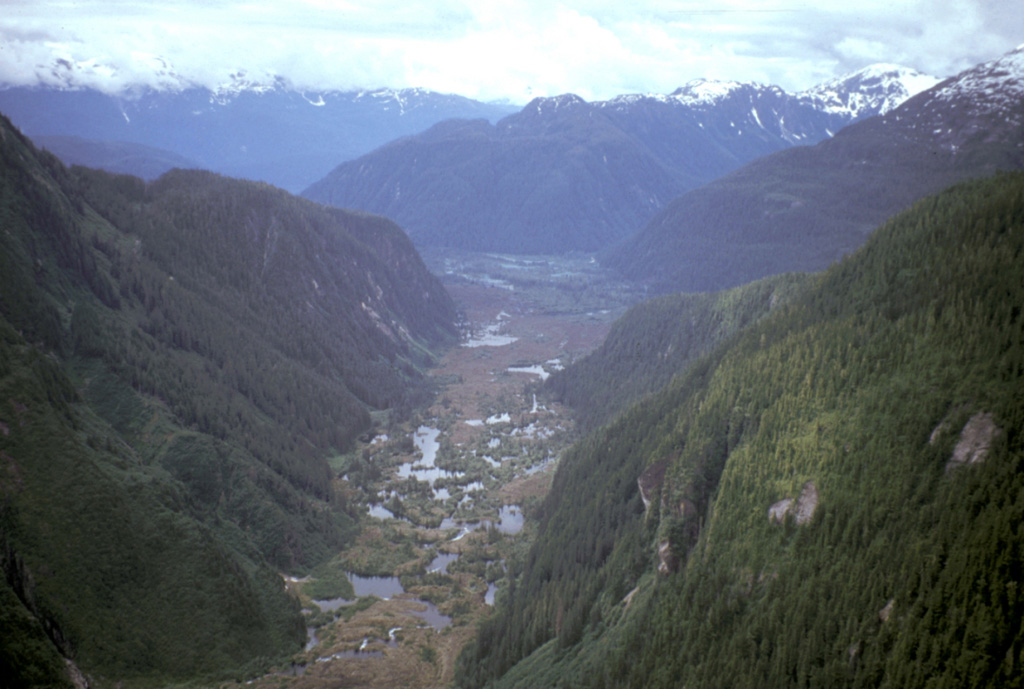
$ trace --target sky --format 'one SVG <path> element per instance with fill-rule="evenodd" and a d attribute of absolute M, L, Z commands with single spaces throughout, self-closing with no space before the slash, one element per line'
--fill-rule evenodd
<path fill-rule="evenodd" d="M 875 63 L 901 64 L 941 78 L 999 56 L 1024 43 L 1024 13 L 1020 0 L 704 0 L 700 2 L 669 0 L 286 0 L 0 0 L 0 85 L 81 85 L 112 92 L 145 86 L 163 88 L 218 87 L 239 78 L 264 83 L 278 76 L 296 88 L 309 91 L 420 87 L 474 98 L 525 103 L 533 97 L 574 93 L 587 100 L 602 100 L 626 93 L 668 93 L 696 78 L 761 82 L 796 92 Z"/>

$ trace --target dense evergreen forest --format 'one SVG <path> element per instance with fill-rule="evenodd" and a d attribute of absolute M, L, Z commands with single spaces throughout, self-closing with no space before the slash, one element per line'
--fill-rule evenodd
<path fill-rule="evenodd" d="M 1007 174 L 961 185 L 923 201 L 880 227 L 862 249 L 814 277 L 791 300 L 734 334 L 655 393 L 576 445 L 564 458 L 540 512 L 538 536 L 527 557 L 510 564 L 511 584 L 461 660 L 460 687 L 770 687 L 774 686 L 1011 687 L 1024 683 L 1024 600 L 1018 590 L 1024 574 L 1024 380 L 1024 174 Z"/>
<path fill-rule="evenodd" d="M 95 679 L 150 685 L 256 669 L 269 659 L 299 648 L 305 635 L 298 604 L 284 592 L 279 571 L 303 572 L 338 550 L 354 532 L 354 515 L 332 488 L 328 457 L 347 450 L 372 425 L 370 411 L 387 410 L 399 415 L 429 395 L 422 371 L 456 337 L 454 305 L 438 281 L 430 275 L 400 228 L 382 218 L 324 208 L 271 187 L 196 171 L 174 171 L 153 182 L 80 168 L 67 169 L 2 120 L 0 124 L 0 558 L 4 569 L 0 674 L 37 686 L 66 684 L 63 655 Z"/>
<path fill-rule="evenodd" d="M 786 274 L 765 279 L 724 292 L 672 294 L 650 299 L 632 308 L 614 323 L 607 337 L 599 348 L 571 366 L 553 373 L 543 386 L 546 393 L 573 408 L 576 424 L 583 430 L 593 430 L 609 421 L 618 412 L 629 407 L 643 397 L 664 387 L 676 375 L 714 346 L 796 296 L 808 282 L 804 274 Z"/>

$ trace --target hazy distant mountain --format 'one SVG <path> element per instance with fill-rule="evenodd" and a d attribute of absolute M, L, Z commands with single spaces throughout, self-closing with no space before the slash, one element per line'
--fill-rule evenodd
<path fill-rule="evenodd" d="M 120 174 L 130 174 L 146 180 L 152 180 L 175 167 L 187 169 L 201 167 L 199 164 L 172 152 L 139 144 L 117 141 L 101 141 L 72 136 L 37 136 L 32 139 L 37 146 L 51 152 L 68 165 L 80 165 L 104 170 Z"/>
<path fill-rule="evenodd" d="M 303 194 L 326 203 L 384 214 L 399 221 L 417 244 L 534 253 L 601 250 L 638 229 L 678 194 L 706 183 L 753 159 L 798 144 L 819 142 L 854 120 L 886 110 L 936 80 L 899 67 L 871 68 L 804 93 L 789 95 L 776 86 L 697 80 L 668 95 L 628 95 L 589 104 L 573 94 L 534 100 L 519 112 L 491 125 L 482 121 L 445 122 L 420 135 L 396 141 L 358 159 L 343 163 Z"/>
<path fill-rule="evenodd" d="M 784 271 L 819 269 L 860 245 L 876 224 L 921 197 L 937 191 L 958 180 L 1024 166 L 1024 53 L 1019 49 L 1002 58 L 975 67 L 924 92 L 885 115 L 850 126 L 832 139 L 813 147 L 788 150 L 754 162 L 721 179 L 677 198 L 636 236 L 607 256 L 606 263 L 634 278 L 648 281 L 656 290 L 711 291 Z"/>
<path fill-rule="evenodd" d="M 513 106 L 482 103 L 461 97 L 418 89 L 309 93 L 294 90 L 279 82 L 268 86 L 240 82 L 221 89 L 149 90 L 141 93 L 115 96 L 88 89 L 11 88 L 0 90 L 0 109 L 26 134 L 34 138 L 42 136 L 73 136 L 91 140 L 135 143 L 172 152 L 204 168 L 232 176 L 265 181 L 295 192 L 319 179 L 340 162 L 365 153 L 397 137 L 420 132 L 439 121 L 452 118 L 479 117 L 495 120 L 517 109 Z"/>

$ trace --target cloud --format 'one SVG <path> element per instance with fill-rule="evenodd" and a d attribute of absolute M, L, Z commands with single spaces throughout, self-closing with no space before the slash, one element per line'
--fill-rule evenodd
<path fill-rule="evenodd" d="M 901 63 L 942 77 L 1015 48 L 1024 34 L 1024 16 L 1010 3 L 986 0 L 841 0 L 824 2 L 731 0 L 715 3 L 662 0 L 628 3 L 599 0 L 443 0 L 411 2 L 404 0 L 229 0 L 169 2 L 152 0 L 83 0 L 73 3 L 32 0 L 7 0 L 0 22 L 0 80 L 6 84 L 80 84 L 110 91 L 145 85 L 165 88 L 198 85 L 217 88 L 242 72 L 251 80 L 265 80 L 281 75 L 301 88 L 315 90 L 418 86 L 485 99 L 507 98 L 523 102 L 531 96 L 573 92 L 590 100 L 630 92 L 668 92 L 696 77 L 771 82 L 795 91 L 875 62 Z"/>

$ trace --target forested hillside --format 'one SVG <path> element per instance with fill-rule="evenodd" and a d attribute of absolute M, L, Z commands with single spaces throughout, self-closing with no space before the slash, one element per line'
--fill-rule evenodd
<path fill-rule="evenodd" d="M 660 687 L 884 686 L 899 687 L 1022 686 L 1024 600 L 1017 591 L 1024 572 L 1024 383 L 1024 174 L 1009 174 L 958 186 L 922 202 L 880 227 L 862 249 L 811 280 L 805 292 L 748 327 L 690 367 L 663 390 L 579 443 L 563 459 L 541 512 L 538 536 L 527 557 L 510 565 L 513 581 L 475 645 L 462 655 L 461 687 L 607 686 Z"/>
<path fill-rule="evenodd" d="M 720 293 L 672 294 L 648 300 L 632 308 L 615 322 L 601 346 L 581 360 L 562 370 L 554 372 L 542 388 L 559 401 L 573 407 L 576 424 L 583 430 L 592 430 L 611 420 L 615 413 L 630 406 L 645 395 L 661 389 L 690 364 L 709 352 L 714 346 L 795 297 L 807 283 L 806 274 L 793 274 L 773 277 Z"/>
<path fill-rule="evenodd" d="M 877 225 L 925 195 L 933 194 L 958 181 L 991 175 L 994 171 L 1024 169 L 1024 48 L 977 66 L 906 101 L 892 112 L 850 125 L 817 146 L 792 148 L 761 158 L 711 183 L 677 197 L 633 237 L 606 254 L 602 263 L 659 291 L 709 291 L 735 286 L 769 275 L 793 271 L 820 270 L 861 245 Z"/>
<path fill-rule="evenodd" d="M 297 603 L 284 593 L 279 571 L 304 571 L 335 551 L 352 534 L 353 519 L 332 489 L 327 457 L 346 450 L 370 425 L 370 410 L 409 408 L 426 391 L 421 371 L 455 336 L 453 304 L 397 226 L 384 219 L 326 209 L 262 184 L 235 181 L 209 173 L 176 171 L 155 182 L 64 166 L 54 156 L 39 152 L 4 119 L 0 124 L 0 458 L 0 527 L 5 629 L 0 645 L 2 674 L 30 684 L 62 684 L 63 655 L 98 683 L 155 684 L 257 668 L 269 658 L 297 649 L 305 635 Z"/>

